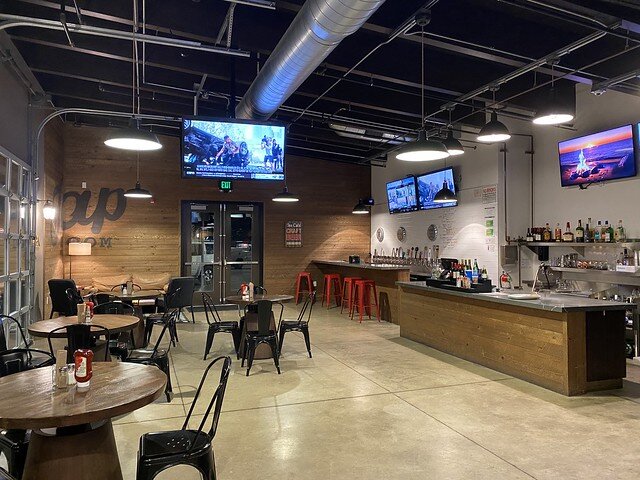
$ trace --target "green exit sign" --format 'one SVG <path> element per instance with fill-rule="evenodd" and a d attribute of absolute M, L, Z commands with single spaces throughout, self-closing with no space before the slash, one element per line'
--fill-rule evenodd
<path fill-rule="evenodd" d="M 232 181 L 228 180 L 219 180 L 219 190 L 222 192 L 231 192 L 232 190 Z"/>

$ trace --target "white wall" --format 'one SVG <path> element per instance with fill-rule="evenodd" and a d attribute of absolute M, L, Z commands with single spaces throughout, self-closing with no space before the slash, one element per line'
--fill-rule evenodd
<path fill-rule="evenodd" d="M 489 252 L 485 239 L 484 224 L 478 224 L 478 219 L 482 217 L 483 206 L 480 199 L 476 198 L 478 188 L 498 184 L 502 158 L 498 145 L 477 145 L 476 149 L 467 149 L 464 155 L 447 159 L 446 166 L 454 166 L 460 204 L 456 207 L 389 215 L 386 193 L 386 183 L 412 174 L 416 175 L 440 169 L 445 167 L 445 161 L 424 162 L 416 163 L 398 161 L 389 156 L 386 168 L 372 167 L 372 192 L 376 205 L 372 208 L 371 229 L 371 248 L 380 254 L 383 248 L 388 256 L 393 248 L 402 247 L 405 251 L 412 247 L 417 247 L 422 251 L 425 246 L 430 247 L 436 244 L 440 246 L 440 257 L 469 258 L 477 258 L 480 265 L 485 264 L 495 284 L 498 273 L 498 247 Z M 448 247 L 442 243 L 444 227 L 443 222 L 451 222 L 454 229 L 455 245 Z M 436 224 L 440 233 L 435 242 L 429 241 L 426 234 L 429 224 Z M 396 232 L 400 226 L 406 227 L 407 235 L 406 242 L 397 241 Z M 376 238 L 375 233 L 378 226 L 385 230 L 385 238 L 381 244 Z M 497 217 L 495 230 L 498 237 L 501 226 Z M 496 245 L 500 245 L 500 238 L 496 238 Z"/>
<path fill-rule="evenodd" d="M 558 158 L 557 143 L 563 140 L 626 124 L 640 122 L 640 97 L 612 91 L 607 92 L 601 96 L 590 95 L 587 85 L 577 85 L 575 132 L 554 128 L 534 126 L 534 131 L 536 148 L 534 179 L 535 198 L 534 207 L 534 219 L 537 225 L 542 225 L 547 222 L 554 225 L 559 221 L 564 226 L 568 220 L 574 229 L 578 219 L 582 219 L 583 224 L 589 216 L 593 221 L 606 220 L 615 224 L 622 218 L 629 236 L 640 239 L 640 217 L 637 212 L 640 202 L 640 177 L 591 185 L 587 190 L 581 190 L 577 187 L 561 188 Z"/>

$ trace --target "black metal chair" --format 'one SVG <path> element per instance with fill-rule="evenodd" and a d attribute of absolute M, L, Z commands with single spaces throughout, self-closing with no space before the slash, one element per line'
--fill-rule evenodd
<path fill-rule="evenodd" d="M 191 312 L 192 322 L 195 323 L 195 320 L 193 304 L 193 296 L 195 289 L 195 279 L 192 277 L 176 277 L 171 279 L 168 285 L 166 294 L 163 299 L 156 299 L 156 309 L 161 312 L 167 309 L 171 309 L 178 308 L 181 315 L 182 313 L 182 309 L 188 307 L 190 308 Z M 179 294 L 175 295 L 176 292 L 180 292 Z M 178 317 L 178 322 L 180 321 Z"/>
<path fill-rule="evenodd" d="M 135 310 L 133 306 L 124 302 L 116 300 L 114 301 L 109 301 L 105 303 L 99 304 L 94 307 L 94 314 L 107 314 L 130 315 L 135 315 Z"/>
<path fill-rule="evenodd" d="M 19 323 L 12 317 L 0 315 L 0 377 L 6 376 L 30 369 L 55 365 L 55 358 L 47 352 L 28 348 L 7 349 L 4 324 L 7 318 L 16 323 L 22 341 L 27 345 L 23 332 Z M 0 450 L 7 459 L 9 473 L 19 479 L 21 478 L 25 463 L 30 435 L 30 431 L 9 429 L 11 430 L 0 430 Z M 14 478 L 7 476 L 5 471 L 5 478 Z M 0 479 L 4 478 L 0 473 Z"/>
<path fill-rule="evenodd" d="M 70 316 L 77 315 L 77 304 L 84 301 L 81 296 L 77 293 L 77 287 L 75 283 L 72 279 L 49 279 L 48 284 L 52 307 L 50 318 L 53 318 L 54 312 L 62 316 Z M 67 291 L 75 292 L 72 298 L 69 297 Z"/>
<path fill-rule="evenodd" d="M 203 292 L 202 297 L 206 320 L 208 324 L 208 329 L 204 355 L 203 360 L 205 360 L 213 344 L 215 334 L 222 332 L 232 334 L 236 354 L 239 359 L 239 349 L 241 337 L 241 332 L 237 321 L 222 321 L 214 303 L 209 295 Z"/>
<path fill-rule="evenodd" d="M 122 333 L 112 335 L 109 341 L 109 350 L 111 354 L 121 359 L 126 356 L 127 349 L 136 348 L 134 339 L 133 332 L 122 332 Z M 128 315 L 135 316 L 135 310 L 132 305 L 116 300 L 114 301 L 109 301 L 105 303 L 99 304 L 94 307 L 94 314 L 107 314 Z"/>
<path fill-rule="evenodd" d="M 152 480 L 162 471 L 168 468 L 179 465 L 189 465 L 198 470 L 205 480 L 216 480 L 215 460 L 212 443 L 216 433 L 231 365 L 231 358 L 227 356 L 217 358 L 210 363 L 204 373 L 184 423 L 181 430 L 152 433 L 141 435 L 138 456 L 136 480 Z M 211 368 L 222 359 L 223 361 L 218 385 L 211 399 L 197 430 L 189 429 L 189 422 L 195 406 L 200 396 L 203 386 Z M 209 431 L 204 430 L 207 420 L 213 408 L 213 419 Z"/>
<path fill-rule="evenodd" d="M 244 342 L 243 356 L 241 366 L 243 367 L 248 354 L 247 375 L 248 376 L 253 363 L 256 347 L 262 343 L 266 343 L 270 346 L 274 363 L 277 369 L 278 374 L 281 373 L 279 365 L 279 353 L 277 341 L 277 330 L 271 329 L 271 322 L 273 311 L 273 302 L 266 300 L 260 300 L 253 305 L 257 305 L 257 315 L 258 331 L 247 331 L 245 335 Z M 249 310 L 250 305 L 245 306 L 245 322 L 249 321 L 246 316 L 252 314 Z M 280 318 L 282 318 L 283 305 L 279 304 L 281 308 Z"/>
<path fill-rule="evenodd" d="M 78 349 L 90 349 L 95 352 L 97 347 L 101 346 L 97 340 L 97 337 L 104 336 L 106 341 L 104 347 L 105 348 L 104 361 L 109 361 L 109 351 L 108 344 L 110 337 L 110 333 L 108 329 L 103 326 L 92 324 L 73 324 L 61 327 L 52 330 L 48 333 L 47 338 L 51 354 L 56 355 L 53 347 L 52 340 L 59 331 L 66 331 L 67 344 L 66 348 L 67 352 L 67 363 L 74 363 L 74 352 Z"/>
<path fill-rule="evenodd" d="M 278 327 L 279 337 L 279 352 L 281 354 L 285 333 L 291 331 L 297 331 L 303 334 L 309 357 L 312 358 L 309 333 L 309 324 L 311 317 L 312 308 L 315 303 L 316 295 L 315 291 L 307 295 L 299 314 L 297 320 L 281 320 Z"/>
<path fill-rule="evenodd" d="M 19 322 L 14 318 L 10 316 L 0 314 L 0 353 L 11 352 L 13 362 L 18 361 L 26 366 L 26 370 L 47 366 L 55 365 L 55 358 L 48 352 L 42 350 L 34 349 L 29 347 L 23 330 Z M 5 323 L 15 323 L 17 332 L 21 343 L 25 347 L 9 349 L 5 335 Z"/>
<path fill-rule="evenodd" d="M 164 308 L 164 313 L 148 315 L 145 320 L 145 335 L 144 337 L 145 345 L 149 344 L 152 331 L 154 325 L 164 325 L 167 317 L 165 315 L 168 310 Z M 173 299 L 179 297 L 182 289 L 178 288 L 165 295 L 167 305 L 172 305 L 175 303 Z M 169 326 L 169 331 L 171 342 L 175 348 L 178 339 L 175 321 Z M 180 311 L 179 307 L 172 307 L 169 311 L 178 310 L 178 316 Z"/>
<path fill-rule="evenodd" d="M 0 480 L 17 480 L 16 478 L 6 471 L 4 469 L 0 468 Z"/>
<path fill-rule="evenodd" d="M 171 344 L 171 340 L 166 349 L 161 347 L 162 340 L 167 330 L 170 331 L 175 328 L 175 323 L 178 313 L 178 308 L 164 313 L 163 328 L 152 350 L 147 349 L 149 348 L 131 350 L 122 360 L 129 363 L 135 363 L 149 365 L 154 365 L 164 372 L 167 377 L 167 383 L 165 389 L 165 394 L 168 402 L 170 402 L 173 396 L 171 380 L 169 358 L 168 354 Z"/>
<path fill-rule="evenodd" d="M 128 284 L 125 283 L 123 284 L 121 284 L 113 286 L 110 290 L 112 292 L 117 290 L 121 291 L 123 287 L 124 287 Z M 137 284 L 133 283 L 132 284 L 133 292 L 142 290 L 141 286 Z"/>

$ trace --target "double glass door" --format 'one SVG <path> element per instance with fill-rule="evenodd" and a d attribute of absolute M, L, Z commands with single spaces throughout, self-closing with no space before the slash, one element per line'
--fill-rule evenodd
<path fill-rule="evenodd" d="M 227 296 L 235 295 L 242 283 L 252 282 L 257 285 L 262 285 L 262 213 L 260 204 L 206 202 L 182 202 L 182 276 L 192 276 L 195 280 L 195 289 L 194 304 L 202 303 L 200 292 L 207 292 L 216 303 L 224 303 Z"/>

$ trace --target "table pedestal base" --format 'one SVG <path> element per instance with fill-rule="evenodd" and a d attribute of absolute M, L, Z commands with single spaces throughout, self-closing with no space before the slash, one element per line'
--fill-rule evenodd
<path fill-rule="evenodd" d="M 69 480 L 90 478 L 94 480 L 123 480 L 111 420 L 109 420 L 96 428 L 92 428 L 88 425 L 68 428 L 56 435 L 50 435 L 36 430 L 32 432 L 24 471 L 23 480 L 40 480 L 44 479 Z"/>

